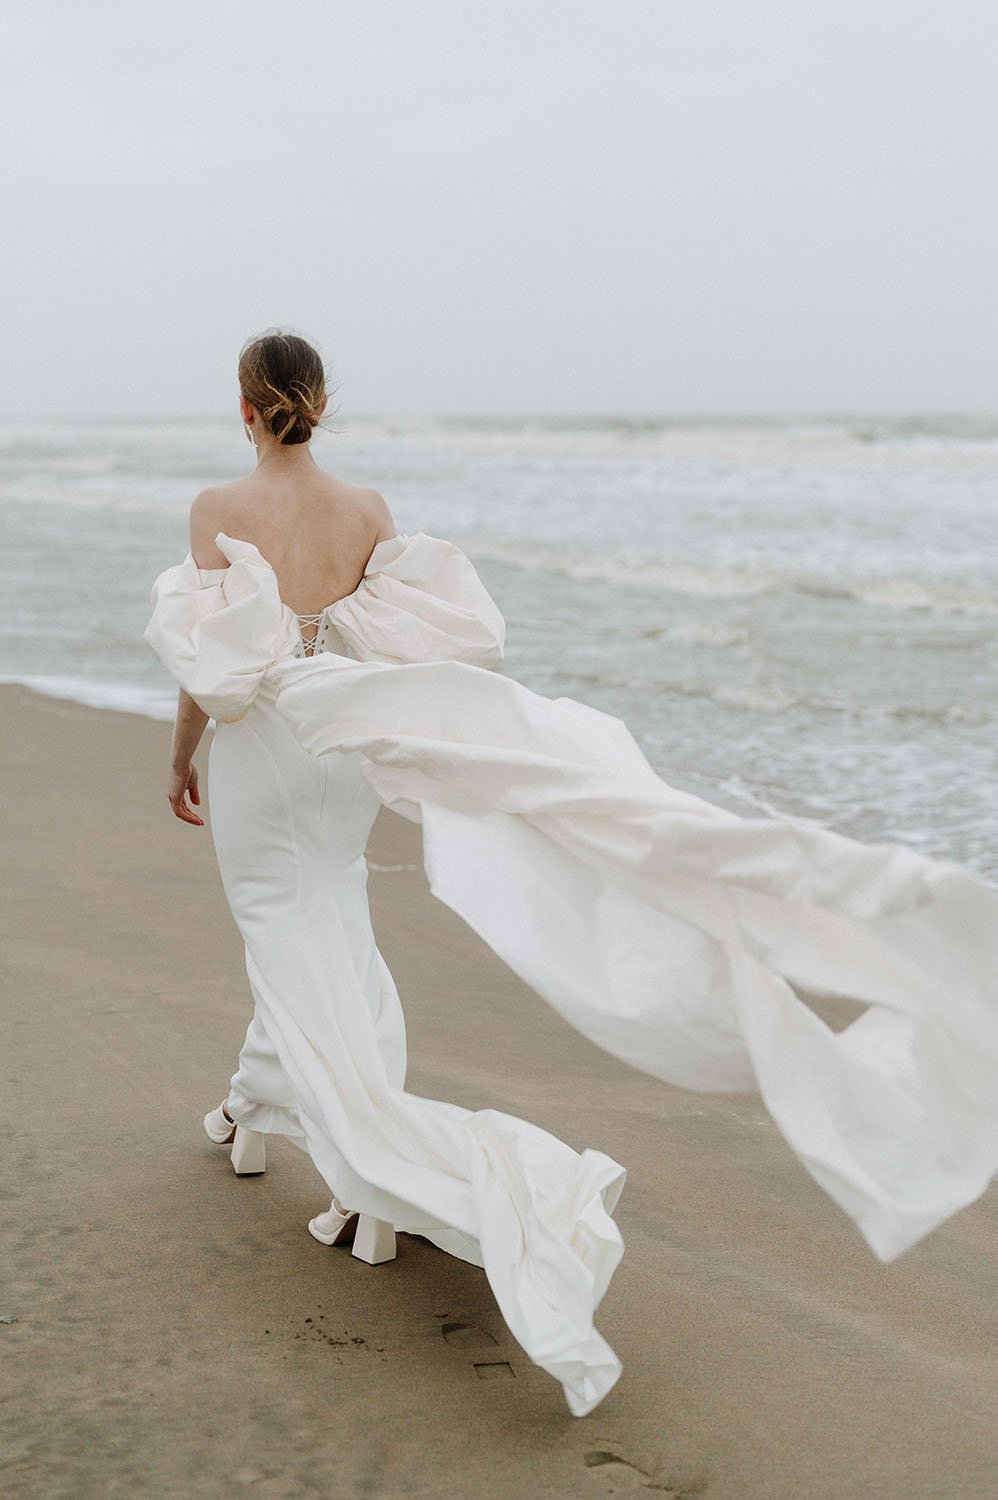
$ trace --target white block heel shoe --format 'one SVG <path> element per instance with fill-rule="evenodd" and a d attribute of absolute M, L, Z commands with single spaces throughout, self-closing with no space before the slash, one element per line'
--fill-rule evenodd
<path fill-rule="evenodd" d="M 217 1144 L 229 1144 L 235 1139 L 235 1124 L 225 1112 L 224 1102 L 205 1116 L 203 1122 L 205 1131 L 211 1141 Z"/>
<path fill-rule="evenodd" d="M 224 1111 L 224 1102 L 204 1117 L 204 1128 L 210 1140 L 217 1144 L 232 1144 L 231 1160 L 233 1168 L 237 1175 L 257 1175 L 265 1172 L 265 1136 L 258 1132 L 254 1132 L 234 1123 Z"/>
<path fill-rule="evenodd" d="M 368 1215 L 360 1215 L 352 1249 L 353 1255 L 372 1265 L 379 1264 L 396 1258 L 397 1251 L 395 1231 L 391 1223 L 379 1220 Z"/>
<path fill-rule="evenodd" d="M 265 1145 L 266 1137 L 262 1133 L 251 1131 L 237 1124 L 232 1147 L 231 1162 L 236 1175 L 259 1175 L 266 1171 Z"/>
<path fill-rule="evenodd" d="M 308 1224 L 309 1233 L 322 1244 L 331 1245 L 352 1242 L 352 1253 L 369 1264 L 379 1264 L 395 1258 L 397 1251 L 393 1224 L 353 1211 L 340 1212 L 334 1202 L 328 1211 L 313 1218 Z"/>

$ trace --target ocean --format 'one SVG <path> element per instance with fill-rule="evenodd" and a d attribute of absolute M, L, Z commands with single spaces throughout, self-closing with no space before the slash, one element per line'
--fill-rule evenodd
<path fill-rule="evenodd" d="M 508 621 L 506 672 L 546 696 L 570 695 L 623 719 L 658 772 L 675 785 L 752 817 L 785 811 L 868 841 L 892 840 L 998 877 L 998 780 L 996 762 L 998 623 L 998 424 L 969 420 L 503 420 L 342 420 L 337 431 L 313 439 L 319 465 L 384 493 L 400 529 L 446 536 L 467 550 Z M 246 472 L 253 460 L 237 419 L 152 421 L 8 421 L 0 424 L 0 483 L 6 537 L 0 560 L 0 677 L 46 692 L 161 718 L 172 716 L 177 690 L 143 639 L 153 577 L 187 553 L 187 506 L 204 486 Z"/>

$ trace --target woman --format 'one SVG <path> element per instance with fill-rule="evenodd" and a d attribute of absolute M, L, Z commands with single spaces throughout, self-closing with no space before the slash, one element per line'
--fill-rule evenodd
<path fill-rule="evenodd" d="M 309 440 L 327 405 L 324 371 L 318 354 L 299 337 L 275 334 L 248 342 L 239 361 L 240 407 L 246 435 L 257 451 L 256 471 L 238 481 L 201 492 L 190 509 L 191 552 L 203 581 L 220 575 L 230 564 L 214 540 L 220 530 L 253 539 L 274 566 L 282 598 L 299 602 L 335 600 L 353 593 L 376 546 L 397 533 L 387 505 L 377 491 L 347 484 L 317 468 Z M 356 761 L 335 766 L 337 797 L 327 797 L 330 770 L 304 754 L 279 720 L 266 726 L 276 738 L 276 764 L 290 763 L 305 783 L 300 789 L 303 807 L 324 812 L 311 846 L 320 859 L 316 882 L 328 885 L 337 870 L 334 905 L 354 918 L 345 924 L 355 968 L 366 977 L 373 1016 L 382 1029 L 381 1048 L 400 1087 L 405 1068 L 404 1021 L 393 983 L 374 944 L 366 904 L 365 842 L 379 802 L 359 776 Z M 238 1174 L 260 1173 L 265 1169 L 264 1134 L 283 1133 L 305 1141 L 296 1119 L 296 1098 L 271 1041 L 259 998 L 226 1099 L 204 1118 L 205 1130 L 214 1142 L 233 1145 L 232 1162 Z M 271 845 L 252 852 L 245 844 L 268 800 L 283 795 L 282 778 L 265 778 L 249 794 L 261 800 L 241 810 L 232 787 L 240 786 L 247 797 L 246 740 L 250 725 L 209 755 L 222 788 L 214 807 L 213 829 L 223 875 L 233 882 L 248 859 L 275 862 Z M 200 803 L 194 755 L 210 716 L 181 688 L 172 746 L 168 799 L 178 819 L 204 826 L 185 798 Z M 350 1212 L 334 1196 L 330 1212 L 309 1222 L 310 1233 L 326 1244 L 353 1242 L 354 1254 L 372 1263 L 395 1257 L 392 1227 Z M 314 652 L 323 606 L 299 613 L 301 654 Z M 232 778 L 219 769 L 227 748 L 232 759 Z M 344 808 L 355 814 L 347 824 Z"/>
<path fill-rule="evenodd" d="M 383 499 L 320 472 L 307 445 L 326 403 L 321 360 L 305 341 L 273 332 L 246 345 L 239 364 L 242 415 L 259 460 L 249 478 L 201 494 L 191 510 L 191 553 L 154 582 L 147 638 L 181 685 L 169 798 L 178 817 L 200 825 L 193 752 L 210 714 L 217 720 L 209 758 L 213 834 L 227 898 L 244 940 L 255 1010 L 225 1102 L 205 1118 L 211 1139 L 232 1144 L 236 1171 L 262 1171 L 264 1135 L 286 1133 L 309 1152 L 334 1197 L 308 1228 L 326 1244 L 355 1233 L 354 1251 L 372 1263 L 391 1256 L 398 1227 L 484 1267 L 508 1325 L 532 1359 L 560 1379 L 573 1414 L 590 1412 L 620 1376 L 620 1364 L 591 1321 L 623 1250 L 613 1215 L 626 1170 L 597 1150 L 577 1152 L 538 1127 L 495 1110 L 471 1111 L 404 1092 L 405 1034 L 398 994 L 373 940 L 366 899 L 364 841 L 381 802 L 420 822 L 430 888 L 575 1027 L 616 1056 L 675 1085 L 713 1091 L 758 1090 L 789 1144 L 882 1260 L 890 1260 L 984 1190 L 998 1165 L 998 891 L 963 870 L 890 845 L 867 846 L 789 819 L 745 820 L 670 787 L 652 770 L 622 722 L 568 698 L 549 700 L 493 670 L 502 660 L 504 622 L 465 554 L 439 537 L 398 535 Z M 864 1002 L 861 1017 L 834 1033 L 796 992 Z"/>

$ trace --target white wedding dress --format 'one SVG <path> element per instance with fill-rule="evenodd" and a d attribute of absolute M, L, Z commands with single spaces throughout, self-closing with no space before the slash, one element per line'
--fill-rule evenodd
<path fill-rule="evenodd" d="M 888 844 L 867 846 L 789 818 L 744 819 L 671 787 L 653 771 L 622 721 L 568 698 L 547 699 L 493 669 L 503 660 L 504 621 L 467 556 L 450 542 L 418 532 L 378 543 L 356 591 L 323 610 L 314 650 L 305 646 L 298 618 L 280 598 L 275 571 L 252 543 L 217 534 L 228 568 L 200 570 L 190 555 L 154 580 L 146 638 L 179 683 L 217 723 L 208 763 L 211 824 L 226 895 L 243 938 L 255 1009 L 228 1093 L 235 1119 L 256 1131 L 287 1134 L 305 1148 L 339 1200 L 484 1267 L 506 1322 L 530 1358 L 561 1381 L 572 1413 L 590 1412 L 619 1378 L 621 1365 L 592 1320 L 624 1248 L 613 1217 L 626 1169 L 596 1149 L 577 1152 L 539 1127 L 494 1109 L 474 1111 L 405 1092 L 405 1027 L 397 989 L 376 946 L 367 906 L 365 840 L 382 802 L 421 824 L 429 885 L 557 1012 L 595 1043 L 643 1071 L 690 1090 L 758 1091 L 789 1145 L 883 1261 L 892 1259 L 985 1190 L 998 1166 L 998 890 L 961 868 Z M 864 1002 L 860 1018 L 835 1033 L 796 992 Z"/>

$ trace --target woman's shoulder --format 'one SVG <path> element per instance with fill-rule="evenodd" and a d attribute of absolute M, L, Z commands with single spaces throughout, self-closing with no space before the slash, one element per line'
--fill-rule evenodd
<path fill-rule="evenodd" d="M 197 565 L 204 569 L 226 567 L 229 560 L 217 547 L 215 537 L 220 530 L 228 534 L 233 526 L 238 530 L 245 499 L 238 480 L 209 487 L 199 492 L 191 504 L 189 518 L 190 551 Z"/>
<path fill-rule="evenodd" d="M 395 526 L 387 503 L 383 495 L 372 486 L 363 485 L 347 481 L 326 472 L 322 477 L 328 488 L 328 497 L 341 514 L 344 503 L 351 518 L 363 516 L 378 532 L 376 541 L 395 533 Z"/>
<path fill-rule="evenodd" d="M 358 487 L 358 503 L 363 506 L 375 528 L 375 544 L 396 535 L 397 528 L 389 507 L 383 496 L 373 487 Z"/>

